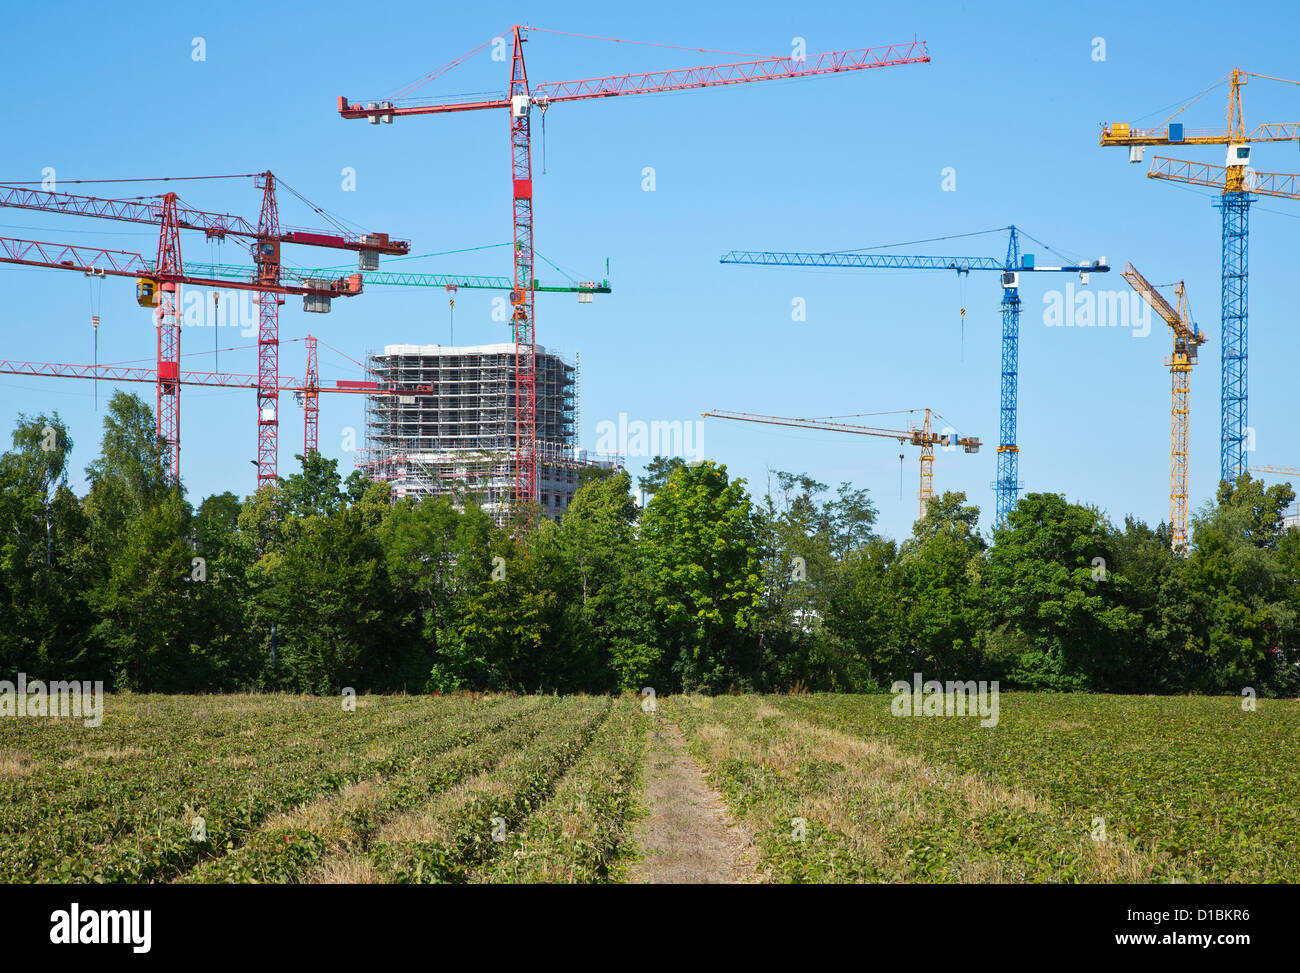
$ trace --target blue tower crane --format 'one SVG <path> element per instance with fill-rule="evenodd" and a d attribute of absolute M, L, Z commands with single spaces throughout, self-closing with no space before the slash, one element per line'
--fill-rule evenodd
<path fill-rule="evenodd" d="M 950 270 L 965 276 L 974 271 L 993 271 L 1001 274 L 1002 356 L 1000 379 L 1000 412 L 995 489 L 995 526 L 1001 525 L 1015 506 L 1021 485 L 1018 476 L 1019 447 L 1016 440 L 1018 384 L 1018 355 L 1020 311 L 1019 274 L 1040 272 L 1078 273 L 1086 285 L 1090 272 L 1108 272 L 1110 268 L 1103 257 L 1090 263 L 1058 266 L 1038 266 L 1033 254 L 1021 254 L 1019 237 L 1025 234 L 1013 225 L 1007 228 L 1009 237 L 1005 260 L 990 256 L 957 257 L 851 252 L 812 253 L 802 252 L 732 251 L 722 256 L 720 263 L 798 267 L 832 267 L 872 269 Z"/>
<path fill-rule="evenodd" d="M 1251 77 L 1296 85 L 1300 82 L 1255 74 L 1234 67 L 1226 77 L 1179 107 L 1157 128 L 1142 129 L 1128 123 L 1103 124 L 1099 144 L 1104 147 L 1128 147 L 1130 163 L 1141 163 L 1146 146 L 1179 147 L 1227 146 L 1225 166 L 1155 156 L 1147 177 L 1219 189 L 1222 195 L 1214 203 L 1221 211 L 1221 480 L 1231 483 L 1248 471 L 1246 453 L 1253 448 L 1248 424 L 1248 244 L 1249 210 L 1255 194 L 1300 200 L 1300 175 L 1256 172 L 1249 169 L 1253 142 L 1300 142 L 1300 123 L 1262 123 L 1248 134 L 1245 124 L 1241 91 Z M 1227 80 L 1229 92 L 1226 129 L 1193 129 L 1172 120 L 1219 83 Z"/>

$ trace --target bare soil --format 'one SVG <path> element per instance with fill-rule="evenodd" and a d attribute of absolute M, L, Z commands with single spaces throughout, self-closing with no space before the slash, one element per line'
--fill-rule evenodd
<path fill-rule="evenodd" d="M 627 881 L 644 884 L 737 884 L 763 881 L 754 863 L 756 857 L 751 836 L 733 821 L 719 793 L 710 785 L 696 760 L 690 755 L 679 727 L 656 720 L 646 764 L 643 800 L 650 814 L 637 825 L 635 837 L 641 857 L 629 869 Z"/>

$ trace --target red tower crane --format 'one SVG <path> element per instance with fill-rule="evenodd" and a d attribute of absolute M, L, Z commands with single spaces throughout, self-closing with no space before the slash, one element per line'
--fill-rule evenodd
<path fill-rule="evenodd" d="M 304 456 L 318 451 L 317 432 L 320 394 L 398 395 L 398 392 L 383 390 L 376 381 L 339 380 L 334 386 L 321 386 L 317 366 L 317 339 L 309 334 L 305 339 L 307 350 L 307 372 L 302 380 L 292 376 L 278 375 L 277 391 L 301 396 L 304 404 Z M 157 383 L 157 373 L 155 369 L 109 364 L 77 364 L 0 360 L 0 374 L 104 380 L 120 382 Z M 262 375 L 191 371 L 179 371 L 173 384 L 233 388 L 249 388 L 257 390 L 261 398 Z M 402 395 L 425 394 L 431 391 L 427 386 L 420 386 L 413 390 L 408 388 L 401 390 Z"/>
<path fill-rule="evenodd" d="M 515 500 L 531 502 L 537 495 L 534 283 L 534 230 L 530 122 L 533 106 L 544 114 L 555 103 L 634 94 L 658 93 L 761 81 L 799 78 L 897 65 L 925 63 L 930 60 L 924 41 L 858 50 L 786 58 L 780 57 L 657 72 L 620 75 L 561 82 L 548 82 L 529 87 L 523 53 L 526 33 L 544 30 L 516 24 L 510 31 L 513 43 L 509 84 L 504 98 L 428 104 L 396 103 L 400 95 L 380 102 L 350 104 L 345 96 L 338 97 L 338 111 L 344 119 L 368 118 L 375 125 L 398 116 L 434 114 L 490 109 L 509 111 L 512 170 L 512 205 L 514 229 L 514 287 L 511 292 L 512 322 L 515 346 Z M 401 94 L 423 85 L 493 43 L 489 41 L 404 90 Z"/>
<path fill-rule="evenodd" d="M 182 204 L 176 193 L 138 199 L 110 199 L 28 189 L 20 186 L 0 186 L 0 206 L 157 225 L 160 233 L 157 255 L 152 264 L 137 254 L 0 238 L 0 262 L 77 270 L 96 275 L 136 276 L 138 303 L 155 308 L 157 334 L 156 410 L 158 434 L 167 442 L 171 455 L 170 470 L 173 481 L 179 481 L 180 430 L 179 375 L 180 318 L 177 303 L 177 284 L 256 291 L 258 295 L 259 328 L 257 485 L 275 482 L 277 474 L 278 400 L 278 309 L 284 294 L 302 295 L 305 311 L 328 312 L 332 297 L 360 294 L 363 285 L 361 273 L 331 280 L 303 277 L 286 286 L 280 260 L 280 245 L 286 243 L 358 251 L 360 271 L 375 270 L 379 254 L 408 254 L 410 244 L 381 233 L 358 235 L 337 227 L 332 232 L 280 228 L 275 175 L 266 171 L 252 176 L 263 193 L 261 213 L 256 226 L 237 216 L 201 211 Z M 202 230 L 208 239 L 250 238 L 256 266 L 245 282 L 194 276 L 183 274 L 179 230 Z"/>

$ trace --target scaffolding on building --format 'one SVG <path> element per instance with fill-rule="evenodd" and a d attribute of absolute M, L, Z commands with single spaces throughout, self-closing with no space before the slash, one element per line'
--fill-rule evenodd
<path fill-rule="evenodd" d="M 391 345 L 366 360 L 369 376 L 386 395 L 366 396 L 366 445 L 358 464 L 373 479 L 389 482 L 394 497 L 448 496 L 458 505 L 471 498 L 500 524 L 507 518 L 515 489 L 515 347 L 514 343 L 473 346 Z M 545 514 L 557 519 L 576 491 L 583 467 L 621 467 L 619 458 L 593 459 L 576 446 L 576 367 L 539 346 L 536 350 L 536 407 L 538 498 Z"/>

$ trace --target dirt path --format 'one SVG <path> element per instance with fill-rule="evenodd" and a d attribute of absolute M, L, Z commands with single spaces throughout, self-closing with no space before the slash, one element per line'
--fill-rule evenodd
<path fill-rule="evenodd" d="M 652 735 L 646 764 L 644 802 L 651 813 L 637 825 L 635 838 L 642 856 L 629 871 L 628 882 L 647 884 L 726 884 L 758 882 L 762 880 L 754 864 L 756 856 L 749 836 L 729 821 L 729 814 L 718 792 L 708 784 L 698 763 L 687 751 L 685 739 L 676 725 L 658 722 Z"/>

